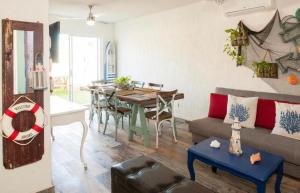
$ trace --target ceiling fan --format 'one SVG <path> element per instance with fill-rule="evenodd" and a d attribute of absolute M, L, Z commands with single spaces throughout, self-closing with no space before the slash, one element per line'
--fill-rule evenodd
<path fill-rule="evenodd" d="M 87 25 L 93 26 L 96 22 L 96 18 L 104 14 L 99 14 L 95 15 L 92 11 L 92 9 L 96 6 L 94 5 L 88 5 L 89 11 L 88 17 L 87 18 L 81 17 L 64 17 L 59 19 L 64 20 L 85 20 Z M 101 23 L 106 24 L 105 22 L 101 22 Z"/>

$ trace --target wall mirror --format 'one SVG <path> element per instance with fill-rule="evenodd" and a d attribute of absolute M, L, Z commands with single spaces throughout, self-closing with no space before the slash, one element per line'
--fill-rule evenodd
<path fill-rule="evenodd" d="M 14 90 L 14 95 L 22 94 L 31 93 L 33 92 L 32 85 L 32 79 L 30 71 L 33 69 L 34 59 L 34 31 L 13 30 L 13 64 Z"/>

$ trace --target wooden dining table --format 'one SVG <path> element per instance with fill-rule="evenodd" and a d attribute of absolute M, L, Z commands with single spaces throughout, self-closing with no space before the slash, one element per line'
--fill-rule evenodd
<path fill-rule="evenodd" d="M 156 94 L 159 90 L 154 89 L 150 88 L 135 88 L 131 90 L 116 90 L 116 95 L 119 100 L 127 103 L 131 105 L 132 109 L 132 111 L 129 132 L 128 137 L 129 141 L 132 141 L 135 134 L 143 136 L 144 142 L 144 146 L 146 147 L 150 147 L 150 136 L 149 129 L 146 122 L 145 111 L 145 107 L 151 105 L 155 105 L 156 103 Z M 89 91 L 92 92 L 96 90 L 99 92 L 99 90 L 104 89 L 106 88 L 104 86 L 102 89 L 100 85 L 98 88 L 92 87 L 82 87 L 81 90 Z M 175 100 L 179 100 L 184 98 L 184 94 L 183 93 L 179 93 L 175 95 Z M 140 123 L 138 127 L 137 123 L 137 120 L 138 116 Z"/>

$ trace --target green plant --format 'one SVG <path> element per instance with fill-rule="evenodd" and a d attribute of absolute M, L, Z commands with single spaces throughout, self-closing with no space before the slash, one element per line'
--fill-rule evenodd
<path fill-rule="evenodd" d="M 237 41 L 238 37 L 240 37 L 242 34 L 236 29 L 229 28 L 231 29 L 227 29 L 224 31 L 228 34 L 229 34 L 230 41 L 233 42 Z"/>
<path fill-rule="evenodd" d="M 226 43 L 224 46 L 224 48 L 223 52 L 224 52 L 231 57 L 232 57 L 232 59 L 236 61 L 238 65 L 242 65 L 245 62 L 246 58 L 244 56 L 240 55 L 238 55 L 238 48 L 236 47 L 231 46 L 230 43 Z"/>
<path fill-rule="evenodd" d="M 258 62 L 256 61 L 252 63 L 252 65 L 254 72 L 256 76 L 260 76 L 260 74 L 266 72 L 270 72 L 272 69 L 271 65 L 267 62 L 266 61 L 262 61 Z"/>
<path fill-rule="evenodd" d="M 246 42 L 247 37 L 245 37 L 245 33 L 240 31 L 236 29 L 226 29 L 225 32 L 230 35 L 229 36 L 227 39 L 227 42 L 225 43 L 223 52 L 230 56 L 232 59 L 236 61 L 238 65 L 242 65 L 245 61 L 247 59 L 243 56 L 238 54 L 238 45 L 246 46 Z M 242 41 L 242 43 L 239 42 Z"/>
<path fill-rule="evenodd" d="M 119 77 L 114 80 L 114 83 L 120 87 L 128 87 L 130 86 L 131 78 L 128 76 L 121 76 L 123 77 Z"/>

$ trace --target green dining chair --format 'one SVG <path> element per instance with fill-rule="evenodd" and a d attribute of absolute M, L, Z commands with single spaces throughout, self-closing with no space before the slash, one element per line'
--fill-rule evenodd
<path fill-rule="evenodd" d="M 103 132 L 104 136 L 105 135 L 107 128 L 109 117 L 110 116 L 112 116 L 114 118 L 115 124 L 115 140 L 117 141 L 118 128 L 120 119 L 124 120 L 123 119 L 123 117 L 128 117 L 129 123 L 129 127 L 130 125 L 130 123 L 131 109 L 119 101 L 116 96 L 116 91 L 105 92 L 106 107 L 105 111 L 106 115 L 105 126 Z M 123 128 L 123 124 L 122 122 L 122 126 Z"/>
<path fill-rule="evenodd" d="M 95 114 L 97 114 L 98 126 L 98 131 L 101 123 L 102 124 L 103 124 L 102 117 L 102 112 L 105 106 L 102 104 L 105 103 L 104 98 L 100 93 L 100 96 L 98 91 L 97 93 L 97 85 L 103 85 L 108 84 L 113 82 L 110 80 L 95 80 L 97 81 L 92 81 L 92 85 L 96 88 L 91 91 L 91 98 L 89 114 L 89 122 L 90 120 L 89 126 L 91 127 L 94 117 Z"/>
<path fill-rule="evenodd" d="M 143 88 L 145 84 L 145 82 L 141 81 L 132 81 L 131 83 L 134 88 Z"/>

